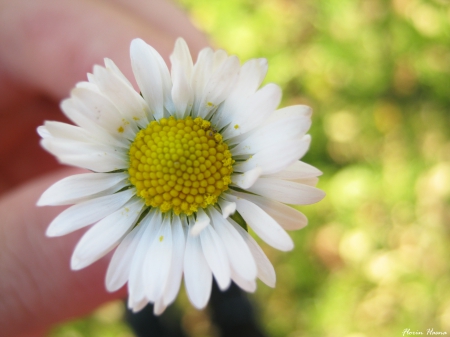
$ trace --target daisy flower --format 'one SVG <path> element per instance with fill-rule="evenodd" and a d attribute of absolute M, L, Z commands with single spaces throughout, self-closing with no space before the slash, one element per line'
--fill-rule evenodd
<path fill-rule="evenodd" d="M 204 308 L 208 302 L 214 277 L 220 289 L 226 290 L 232 280 L 248 293 L 256 290 L 256 278 L 274 288 L 276 279 L 274 269 L 263 251 L 248 232 L 247 226 L 270 246 L 283 251 L 292 250 L 293 242 L 286 230 L 300 229 L 308 223 L 303 213 L 285 204 L 301 205 L 314 203 L 324 198 L 324 192 L 314 187 L 321 172 L 300 160 L 309 147 L 310 108 L 302 105 L 292 106 L 277 110 L 281 97 L 281 90 L 276 84 L 268 84 L 259 89 L 267 71 L 266 59 L 252 59 L 241 66 L 237 57 L 228 55 L 222 50 L 202 49 L 194 65 L 185 40 L 177 39 L 171 58 L 171 72 L 157 51 L 140 39 L 134 39 L 130 49 L 132 67 L 139 89 L 139 93 L 110 59 L 105 59 L 105 67 L 95 66 L 87 81 L 78 83 L 71 93 L 71 97 L 61 103 L 62 112 L 76 125 L 49 121 L 38 128 L 42 146 L 62 163 L 91 171 L 61 179 L 46 190 L 38 201 L 38 205 L 72 205 L 56 217 L 45 232 L 50 237 L 63 235 L 93 224 L 76 245 L 71 260 L 71 269 L 76 270 L 86 267 L 116 248 L 107 271 L 105 284 L 108 291 L 116 291 L 127 283 L 129 295 L 128 306 L 136 312 L 150 302 L 154 304 L 154 312 L 159 314 L 176 299 L 183 276 L 189 299 L 197 309 Z"/>

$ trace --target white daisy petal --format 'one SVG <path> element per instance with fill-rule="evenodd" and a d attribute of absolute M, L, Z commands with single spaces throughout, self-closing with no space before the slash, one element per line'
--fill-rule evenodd
<path fill-rule="evenodd" d="M 228 142 L 231 144 L 238 144 L 232 150 L 233 155 L 252 154 L 260 151 L 265 148 L 281 143 L 294 139 L 300 139 L 306 133 L 305 125 L 310 125 L 310 118 L 303 116 L 294 115 L 278 119 L 272 122 L 267 122 L 248 133 L 248 137 L 244 134 Z M 278 110 L 271 116 L 280 115 L 279 110 Z M 267 137 L 270 133 L 271 137 Z"/>
<path fill-rule="evenodd" d="M 289 204 L 300 205 L 305 205 L 315 203 L 321 200 L 325 197 L 325 193 L 321 190 L 314 187 L 293 182 L 274 178 L 259 178 L 248 190 L 248 191 L 268 198 L 274 200 Z"/>
<path fill-rule="evenodd" d="M 245 279 L 238 273 L 232 268 L 231 273 L 231 277 L 234 282 L 241 288 L 247 292 L 251 293 L 255 292 L 255 291 L 257 287 L 255 280 L 247 280 Z"/>
<path fill-rule="evenodd" d="M 143 271 L 144 267 L 144 261 L 149 247 L 157 233 L 161 225 L 162 221 L 161 213 L 154 209 L 147 214 L 141 222 L 140 225 L 146 227 L 145 231 L 140 238 L 139 242 L 137 243 L 137 247 L 130 267 L 130 271 L 128 283 L 129 296 L 131 299 L 131 304 L 136 303 L 140 303 L 145 297 L 145 292 L 144 275 Z M 133 309 L 133 307 L 129 302 L 129 307 Z"/>
<path fill-rule="evenodd" d="M 135 125 L 139 125 L 141 127 L 146 127 L 148 123 L 148 116 L 150 116 L 149 108 L 144 100 L 135 90 L 122 80 L 111 70 L 98 66 L 94 66 L 94 74 L 97 85 L 101 91 L 117 108 L 124 119 L 129 123 L 130 127 L 137 131 Z"/>
<path fill-rule="evenodd" d="M 79 110 L 75 103 L 73 99 L 69 98 L 62 101 L 60 107 L 63 112 L 66 116 L 68 118 L 73 122 L 82 128 L 86 130 L 92 135 L 96 135 L 100 138 L 106 140 L 106 142 L 112 138 L 113 138 L 109 133 L 98 124 Z"/>
<path fill-rule="evenodd" d="M 148 303 L 148 301 L 145 297 L 138 300 L 136 300 L 130 295 L 128 299 L 128 307 L 131 309 L 133 313 L 136 313 L 143 309 Z"/>
<path fill-rule="evenodd" d="M 103 95 L 87 89 L 81 88 L 77 88 L 72 90 L 71 94 L 74 104 L 82 113 L 100 126 L 117 139 L 122 140 L 122 144 L 127 147 L 130 145 L 127 139 L 133 139 L 136 131 L 136 130 L 131 127 L 135 124 L 130 122 L 130 118 L 125 118 L 108 98 Z"/>
<path fill-rule="evenodd" d="M 173 84 L 172 91 L 172 96 L 175 109 L 175 116 L 179 118 L 185 117 L 187 113 L 189 113 L 192 108 L 194 99 L 193 91 L 191 87 L 191 78 L 193 70 L 193 65 L 192 58 L 186 43 L 182 38 L 178 38 L 175 44 L 174 51 L 170 57 L 171 63 L 172 63 L 171 74 Z"/>
<path fill-rule="evenodd" d="M 262 82 L 267 72 L 267 61 L 264 59 L 253 59 L 243 64 L 241 68 L 237 79 L 232 91 L 224 103 L 213 116 L 212 121 L 220 129 L 230 123 L 234 114 L 238 109 L 250 95 L 254 94 Z"/>
<path fill-rule="evenodd" d="M 99 154 L 106 154 L 112 157 L 124 160 L 126 160 L 126 155 L 120 151 L 109 146 L 102 144 L 90 143 L 58 138 L 49 138 L 41 140 L 41 144 L 46 150 L 50 152 L 56 156 L 60 157 L 68 155 Z"/>
<path fill-rule="evenodd" d="M 130 53 L 132 64 L 133 72 L 142 94 L 155 118 L 162 118 L 164 115 L 165 96 L 169 95 L 171 88 L 171 82 L 167 67 L 163 62 L 161 63 L 158 57 L 159 55 L 153 48 L 140 39 L 134 39 L 131 44 Z"/>
<path fill-rule="evenodd" d="M 109 292 L 113 292 L 119 289 L 128 281 L 131 265 L 131 263 L 137 248 L 137 243 L 145 231 L 146 227 L 145 225 L 140 224 L 127 234 L 116 249 L 110 262 L 107 271 L 105 281 L 106 288 Z"/>
<path fill-rule="evenodd" d="M 124 173 L 84 173 L 67 177 L 55 183 L 51 186 L 42 194 L 37 203 L 38 206 L 51 205 L 64 205 L 76 203 L 88 197 L 101 196 L 100 193 L 116 185 L 118 190 L 125 186 L 125 180 L 128 179 L 128 175 Z"/>
<path fill-rule="evenodd" d="M 237 197 L 248 200 L 252 202 L 261 208 L 275 220 L 279 224 L 286 230 L 298 230 L 304 228 L 307 224 L 307 219 L 305 215 L 299 211 L 293 208 L 282 203 L 259 196 L 247 193 L 243 193 L 235 191 L 231 194 Z"/>
<path fill-rule="evenodd" d="M 224 101 L 232 89 L 237 77 L 240 66 L 239 61 L 236 56 L 231 56 L 221 63 L 221 64 L 208 81 L 206 85 L 207 90 L 204 91 L 203 96 L 198 107 L 198 116 L 203 118 L 209 115 L 210 112 L 217 109 L 218 105 Z"/>
<path fill-rule="evenodd" d="M 90 170 L 96 172 L 110 172 L 125 169 L 127 164 L 122 158 L 119 158 L 113 154 L 109 153 L 101 152 L 96 153 L 75 155 L 61 155 L 57 157 L 60 163 L 69 165 Z"/>
<path fill-rule="evenodd" d="M 236 203 L 234 202 L 230 202 L 223 199 L 222 199 L 218 202 L 221 209 L 222 215 L 224 219 L 228 218 L 231 215 L 235 213 L 236 209 Z"/>
<path fill-rule="evenodd" d="M 146 291 L 146 296 L 149 301 L 155 302 L 162 298 L 165 287 L 171 266 L 172 256 L 172 228 L 170 222 L 170 217 L 166 215 L 164 218 L 159 230 L 148 249 L 144 263 L 144 279 Z"/>
<path fill-rule="evenodd" d="M 231 223 L 244 239 L 251 251 L 257 265 L 258 271 L 258 277 L 267 285 L 271 287 L 275 287 L 276 281 L 276 276 L 275 271 L 271 263 L 263 251 L 257 243 L 242 227 L 232 221 Z"/>
<path fill-rule="evenodd" d="M 228 288 L 231 281 L 230 277 L 230 273 L 229 262 L 227 257 L 227 253 L 220 238 L 214 229 L 210 225 L 200 234 L 200 240 L 204 256 L 216 280 L 219 287 L 222 291 Z"/>
<path fill-rule="evenodd" d="M 110 70 L 118 77 L 131 87 L 133 87 L 133 85 L 131 83 L 120 70 L 112 60 L 108 58 L 104 58 L 105 67 L 109 70 Z"/>
<path fill-rule="evenodd" d="M 80 82 L 78 82 L 75 87 L 78 88 L 82 88 L 90 90 L 97 93 L 101 94 L 101 93 L 97 85 L 93 83 L 84 81 Z M 92 74 L 88 74 L 88 76 L 90 75 L 94 76 Z"/>
<path fill-rule="evenodd" d="M 46 234 L 48 236 L 59 236 L 67 234 L 91 224 L 107 216 L 120 208 L 132 198 L 135 193 L 135 189 L 130 189 L 125 191 L 88 200 L 70 207 L 58 215 L 51 223 L 47 229 Z"/>
<path fill-rule="evenodd" d="M 314 187 L 316 186 L 319 180 L 317 177 L 311 177 L 309 178 L 294 179 L 290 181 Z"/>
<path fill-rule="evenodd" d="M 143 202 L 139 199 L 133 199 L 122 207 L 99 222 L 86 232 L 75 247 L 71 260 L 71 268 L 74 270 L 79 270 L 93 263 L 105 255 L 118 244 L 119 241 L 134 224 L 142 210 Z"/>
<path fill-rule="evenodd" d="M 255 262 L 248 247 L 242 238 L 228 221 L 222 217 L 220 213 L 212 207 L 208 210 L 213 222 L 213 226 L 215 230 L 220 237 L 225 247 L 230 264 L 233 270 L 245 280 L 255 280 L 257 273 L 257 271 Z"/>
<path fill-rule="evenodd" d="M 282 227 L 261 208 L 248 200 L 242 199 L 236 199 L 237 210 L 246 222 L 255 232 L 260 238 L 273 247 L 283 251 L 288 251 L 293 249 L 294 245 L 292 240 Z"/>
<path fill-rule="evenodd" d="M 210 296 L 212 284 L 212 273 L 205 259 L 200 242 L 200 238 L 189 234 L 187 240 L 184 258 L 184 265 L 185 285 L 189 299 L 196 309 L 203 309 L 206 305 Z"/>
<path fill-rule="evenodd" d="M 296 180 L 300 179 L 317 177 L 323 174 L 322 172 L 316 168 L 310 165 L 300 161 L 296 161 L 291 165 L 284 169 L 284 170 L 267 175 L 266 177 L 271 178 L 276 178 L 288 180 Z"/>
<path fill-rule="evenodd" d="M 173 249 L 172 254 L 172 260 L 170 264 L 171 268 L 169 274 L 166 287 L 163 298 L 163 304 L 167 306 L 172 303 L 175 299 L 178 292 L 180 288 L 182 278 L 183 270 L 183 264 L 185 245 L 185 235 L 181 221 L 180 217 L 174 217 L 171 224 L 172 228 Z"/>
<path fill-rule="evenodd" d="M 210 223 L 210 219 L 208 215 L 200 208 L 197 213 L 197 217 L 195 223 L 190 232 L 190 235 L 197 236 L 202 232 L 202 230 L 206 228 Z"/>
<path fill-rule="evenodd" d="M 192 117 L 197 117 L 197 110 L 200 105 L 200 101 L 203 96 L 203 92 L 206 85 L 208 79 L 208 75 L 212 72 L 214 53 L 211 48 L 205 48 L 200 51 L 198 56 L 197 61 L 194 66 L 191 79 L 191 86 L 193 90 L 194 94 L 194 106 L 192 112 Z"/>
<path fill-rule="evenodd" d="M 296 162 L 305 154 L 309 147 L 311 137 L 307 135 L 300 139 L 290 140 L 279 144 L 273 145 L 258 152 L 249 159 L 244 162 L 240 162 L 233 167 L 236 172 L 244 172 L 249 171 L 257 167 L 261 168 L 263 174 L 272 174 L 284 169 Z"/>
<path fill-rule="evenodd" d="M 276 84 L 268 84 L 247 99 L 245 104 L 236 112 L 230 125 L 222 134 L 225 139 L 231 138 L 250 131 L 260 125 L 270 114 L 274 112 L 276 108 L 279 104 L 281 99 L 281 90 Z"/>
<path fill-rule="evenodd" d="M 83 142 L 87 140 L 93 140 L 92 134 L 88 131 L 80 127 L 60 122 L 45 121 L 43 126 L 39 127 L 38 130 L 39 135 L 43 138 L 59 138 Z"/>
<path fill-rule="evenodd" d="M 154 303 L 153 311 L 154 315 L 158 316 L 162 314 L 165 310 L 167 307 L 167 305 L 165 305 L 162 299 L 160 299 Z"/>
<path fill-rule="evenodd" d="M 241 174 L 233 174 L 231 177 L 233 183 L 238 186 L 244 189 L 247 189 L 251 187 L 257 180 L 261 175 L 263 171 L 261 167 L 254 165 L 257 166 L 253 168 L 246 171 Z"/>

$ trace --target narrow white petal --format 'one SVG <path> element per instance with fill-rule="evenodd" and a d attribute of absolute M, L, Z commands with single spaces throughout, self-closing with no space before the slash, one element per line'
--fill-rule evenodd
<path fill-rule="evenodd" d="M 231 121 L 234 114 L 249 96 L 255 93 L 258 88 L 261 84 L 267 72 L 267 61 L 264 59 L 253 59 L 243 64 L 239 72 L 239 75 L 233 89 L 230 94 L 214 116 L 211 121 L 221 129 Z"/>
<path fill-rule="evenodd" d="M 162 299 L 160 299 L 154 303 L 153 311 L 154 315 L 158 316 L 162 314 L 165 310 L 167 307 L 167 305 L 165 305 Z"/>
<path fill-rule="evenodd" d="M 223 245 L 222 241 L 214 229 L 209 225 L 200 235 L 200 239 L 203 252 L 205 258 L 216 280 L 219 287 L 222 291 L 229 287 L 231 281 L 230 276 L 230 268 L 226 250 Z"/>
<path fill-rule="evenodd" d="M 58 157 L 62 156 L 71 155 L 96 154 L 106 154 L 112 157 L 119 158 L 125 160 L 127 157 L 126 151 L 123 149 L 118 149 L 114 147 L 102 144 L 95 143 L 91 142 L 86 142 L 76 141 L 68 139 L 56 138 L 47 138 L 41 140 L 41 144 L 45 149 L 53 154 Z"/>
<path fill-rule="evenodd" d="M 246 101 L 234 115 L 230 125 L 223 134 L 224 139 L 231 138 L 250 131 L 258 126 L 275 111 L 276 107 L 279 105 L 281 98 L 281 90 L 276 84 L 267 84 L 246 100 Z"/>
<path fill-rule="evenodd" d="M 310 136 L 307 135 L 300 139 L 291 140 L 271 146 L 262 150 L 251 156 L 248 160 L 236 164 L 233 168 L 235 172 L 244 172 L 252 170 L 257 167 L 261 168 L 263 174 L 270 174 L 278 172 L 288 167 L 300 159 L 308 150 L 310 142 Z"/>
<path fill-rule="evenodd" d="M 202 230 L 206 228 L 210 223 L 210 219 L 208 215 L 204 212 L 202 208 L 199 208 L 197 213 L 197 217 L 195 223 L 190 232 L 190 235 L 197 236 L 202 232 Z"/>
<path fill-rule="evenodd" d="M 75 247 L 71 260 L 71 268 L 74 270 L 79 270 L 93 263 L 105 255 L 117 245 L 120 240 L 133 225 L 137 219 L 142 210 L 143 206 L 142 200 L 137 198 L 132 200 L 118 210 L 100 221 L 86 232 Z"/>
<path fill-rule="evenodd" d="M 91 224 L 109 215 L 119 209 L 135 195 L 135 189 L 130 189 L 125 191 L 85 201 L 70 207 L 59 214 L 50 224 L 46 231 L 46 235 L 51 237 L 56 236 L 61 236 L 67 234 Z"/>
<path fill-rule="evenodd" d="M 234 282 L 241 288 L 247 292 L 251 293 L 255 292 L 255 291 L 257 287 L 255 280 L 247 280 L 245 279 L 232 268 L 231 273 L 231 277 Z"/>
<path fill-rule="evenodd" d="M 48 138 L 52 137 L 52 136 L 48 129 L 43 125 L 37 128 L 37 131 L 40 137 L 43 138 Z"/>
<path fill-rule="evenodd" d="M 160 211 L 156 209 L 153 209 L 147 214 L 141 222 L 140 225 L 145 227 L 145 231 L 141 237 L 134 256 L 131 263 L 128 284 L 129 297 L 132 298 L 132 302 L 139 302 L 144 299 L 148 302 L 145 296 L 144 271 L 144 261 L 149 247 L 157 233 L 162 223 L 162 219 Z"/>
<path fill-rule="evenodd" d="M 245 199 L 250 201 L 257 205 L 270 215 L 273 219 L 277 222 L 286 230 L 296 230 L 304 228 L 307 225 L 308 221 L 305 215 L 299 211 L 291 207 L 277 201 L 271 200 L 264 197 L 259 196 L 247 193 L 243 193 L 235 191 L 233 191 L 233 195 L 239 198 Z"/>
<path fill-rule="evenodd" d="M 212 284 L 212 274 L 202 251 L 199 237 L 196 237 L 189 234 L 187 238 L 186 248 L 184 258 L 184 266 L 185 284 L 188 296 L 188 297 L 195 308 L 202 309 L 206 306 L 210 296 Z"/>
<path fill-rule="evenodd" d="M 128 308 L 134 313 L 136 313 L 143 309 L 148 303 L 148 301 L 145 297 L 138 299 L 133 298 L 131 295 L 129 295 L 128 300 Z"/>
<path fill-rule="evenodd" d="M 223 199 L 220 199 L 219 202 L 218 202 L 221 209 L 223 218 L 225 219 L 229 217 L 231 215 L 235 213 L 236 209 L 236 203 L 234 202 L 230 202 Z"/>
<path fill-rule="evenodd" d="M 75 155 L 59 156 L 58 159 L 60 163 L 72 166 L 90 170 L 96 172 L 110 172 L 125 169 L 126 165 L 123 161 L 116 157 L 111 157 L 106 154 L 90 154 L 88 155 Z"/>
<path fill-rule="evenodd" d="M 124 237 L 115 251 L 107 270 L 105 281 L 106 289 L 111 292 L 113 292 L 121 288 L 128 280 L 132 261 L 134 257 L 139 241 L 145 230 L 147 227 L 140 224 Z"/>
<path fill-rule="evenodd" d="M 163 302 L 166 306 L 172 303 L 175 299 L 177 295 L 180 288 L 183 272 L 183 264 L 185 245 L 185 235 L 181 221 L 179 216 L 175 216 L 172 221 L 172 229 L 173 249 L 172 256 L 171 267 L 168 278 L 166 288 L 164 292 Z"/>
<path fill-rule="evenodd" d="M 76 83 L 76 88 L 82 88 L 87 89 L 93 91 L 97 93 L 101 93 L 100 90 L 96 84 L 94 83 L 83 81 L 81 82 Z M 92 74 L 88 74 L 88 78 L 89 76 L 89 75 L 93 76 Z"/>
<path fill-rule="evenodd" d="M 178 118 L 184 118 L 188 112 L 189 113 L 193 106 L 194 94 L 191 85 L 191 78 L 193 70 L 193 65 L 192 58 L 186 43 L 181 37 L 176 40 L 174 51 L 170 57 L 171 63 L 172 63 L 171 74 L 173 86 L 171 92 L 175 109 L 175 113 Z"/>
<path fill-rule="evenodd" d="M 228 258 L 233 269 L 243 278 L 247 280 L 254 280 L 257 275 L 257 270 L 255 262 L 248 247 L 242 238 L 229 222 L 228 220 L 224 219 L 220 213 L 212 207 L 208 211 L 212 219 L 214 228 L 221 239 L 227 252 Z"/>
<path fill-rule="evenodd" d="M 94 73 L 95 79 L 101 91 L 117 108 L 123 118 L 127 121 L 132 129 L 136 131 L 136 124 L 143 128 L 147 126 L 148 122 L 148 118 L 150 115 L 149 107 L 143 98 L 131 87 L 121 79 L 111 70 L 98 66 L 94 66 Z"/>
<path fill-rule="evenodd" d="M 208 80 L 212 73 L 214 53 L 211 48 L 205 48 L 200 51 L 198 56 L 197 61 L 194 66 L 191 79 L 191 86 L 193 90 L 194 96 L 194 107 L 192 111 L 193 117 L 197 117 L 197 109 L 203 96 L 204 89 Z"/>
<path fill-rule="evenodd" d="M 204 118 L 209 115 L 210 112 L 217 109 L 218 105 L 226 99 L 231 91 L 236 81 L 240 66 L 238 58 L 234 56 L 231 56 L 224 61 L 212 75 L 206 85 L 205 90 L 201 99 L 199 106 L 197 107 L 198 111 L 198 116 Z"/>
<path fill-rule="evenodd" d="M 258 277 L 267 285 L 271 287 L 275 287 L 276 281 L 276 275 L 273 266 L 261 248 L 253 238 L 240 226 L 232 222 L 232 224 L 235 228 L 242 236 L 249 247 L 251 251 L 257 265 L 258 271 Z"/>
<path fill-rule="evenodd" d="M 255 232 L 264 241 L 275 248 L 284 251 L 292 250 L 294 246 L 292 239 L 290 237 L 279 224 L 262 209 L 260 207 L 249 201 L 244 199 L 237 199 L 236 202 L 238 211 L 247 223 Z"/>
<path fill-rule="evenodd" d="M 43 138 L 60 138 L 77 141 L 86 142 L 87 140 L 92 141 L 93 139 L 92 134 L 88 131 L 78 126 L 73 125 L 65 123 L 52 121 L 45 121 L 43 126 L 39 126 L 38 131 L 39 135 Z"/>
<path fill-rule="evenodd" d="M 125 186 L 125 180 L 128 178 L 126 173 L 86 173 L 69 176 L 55 183 L 51 186 L 42 194 L 37 203 L 38 206 L 53 205 L 64 205 L 76 203 L 86 198 L 102 192 L 116 185 L 119 189 Z"/>
<path fill-rule="evenodd" d="M 274 121 L 267 121 L 247 134 L 244 134 L 228 141 L 228 144 L 238 144 L 231 150 L 234 156 L 238 155 L 255 153 L 265 148 L 272 146 L 276 144 L 285 142 L 292 139 L 300 139 L 305 133 L 305 124 L 309 126 L 311 123 L 311 119 L 301 115 L 295 115 L 284 117 Z M 279 115 L 279 109 L 271 115 Z"/>
<path fill-rule="evenodd" d="M 94 91 L 82 88 L 76 88 L 71 91 L 71 95 L 75 105 L 80 112 L 109 132 L 115 138 L 123 140 L 123 144 L 127 144 L 126 139 L 133 140 L 137 129 L 132 127 L 134 123 L 130 121 L 131 117 L 125 118 L 116 107 L 110 99 L 103 95 Z"/>
<path fill-rule="evenodd" d="M 262 196 L 288 204 L 301 205 L 312 204 L 321 200 L 325 197 L 325 193 L 321 190 L 314 187 L 293 182 L 274 178 L 259 178 L 254 185 L 249 188 L 248 191 Z"/>
<path fill-rule="evenodd" d="M 108 58 L 106 58 L 104 59 L 105 67 L 108 69 L 114 72 L 114 74 L 122 80 L 131 87 L 133 87 L 131 83 L 129 81 L 112 60 Z"/>
<path fill-rule="evenodd" d="M 171 83 L 166 82 L 171 80 L 165 77 L 169 76 L 166 64 L 161 64 L 158 58 L 159 54 L 150 46 L 140 39 L 134 39 L 131 44 L 130 51 L 133 72 L 143 96 L 154 116 L 158 119 L 164 117 L 165 90 L 170 92 L 171 87 Z"/>
<path fill-rule="evenodd" d="M 316 168 L 310 165 L 300 161 L 297 161 L 283 170 L 266 176 L 269 178 L 276 178 L 288 180 L 295 180 L 307 178 L 311 178 L 316 177 L 322 175 L 322 172 Z"/>
<path fill-rule="evenodd" d="M 90 135 L 95 135 L 97 139 L 107 140 L 105 141 L 111 140 L 111 135 L 97 123 L 93 122 L 93 120 L 80 111 L 78 107 L 75 105 L 75 101 L 71 98 L 61 101 L 60 107 L 64 114 L 74 123 L 89 132 Z"/>
<path fill-rule="evenodd" d="M 302 184 L 314 187 L 316 186 L 319 180 L 317 177 L 310 177 L 310 178 L 292 179 L 291 181 Z"/>
<path fill-rule="evenodd" d="M 174 49 L 173 53 L 171 54 L 170 59 L 180 63 L 180 65 L 184 70 L 188 79 L 190 79 L 192 75 L 193 71 L 193 67 L 194 67 L 192 58 L 187 44 L 183 38 L 177 38 Z"/>
<path fill-rule="evenodd" d="M 149 301 L 156 302 L 162 298 L 171 266 L 172 256 L 172 228 L 170 222 L 170 217 L 166 215 L 163 220 L 163 222 L 157 234 L 154 238 L 147 252 L 144 262 L 144 279 L 146 291 L 145 292 Z"/>
<path fill-rule="evenodd" d="M 255 165 L 256 167 L 253 168 L 246 171 L 241 174 L 232 174 L 231 178 L 233 183 L 238 186 L 244 189 L 247 189 L 251 187 L 261 175 L 264 169 L 260 167 Z M 239 172 L 239 165 L 238 168 L 234 168 L 235 170 Z"/>

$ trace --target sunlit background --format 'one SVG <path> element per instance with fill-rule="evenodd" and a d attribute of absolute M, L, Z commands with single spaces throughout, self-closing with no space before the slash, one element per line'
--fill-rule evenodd
<path fill-rule="evenodd" d="M 313 107 L 312 147 L 304 159 L 324 172 L 318 186 L 327 192 L 327 197 L 319 204 L 299 208 L 309 217 L 309 225 L 303 230 L 291 233 L 296 245 L 292 252 L 282 253 L 262 244 L 277 271 L 277 288 L 271 289 L 259 282 L 257 292 L 250 297 L 258 308 L 260 322 L 269 337 L 364 337 L 401 336 L 404 329 L 426 333 L 427 329 L 450 333 L 450 8 L 447 0 L 421 1 L 415 0 L 179 0 L 196 25 L 208 33 L 214 46 L 222 48 L 244 60 L 265 56 L 270 63 L 266 82 L 278 83 L 284 91 L 282 106 L 304 103 Z M 50 337 L 106 336 L 129 337 L 134 336 L 122 320 L 123 308 L 121 301 L 104 306 L 90 317 L 56 327 Z M 200 312 L 191 308 L 183 291 L 177 303 L 182 312 L 184 329 L 191 337 L 218 336 L 208 319 L 207 311 Z"/>

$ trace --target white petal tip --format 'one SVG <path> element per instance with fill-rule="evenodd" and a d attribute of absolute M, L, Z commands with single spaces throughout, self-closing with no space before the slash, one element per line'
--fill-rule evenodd
<path fill-rule="evenodd" d="M 221 291 L 225 291 L 230 287 L 231 283 L 231 279 L 227 279 L 229 280 L 226 282 L 222 282 L 224 281 L 218 282 L 220 281 L 216 279 L 217 283 L 218 286 Z"/>
<path fill-rule="evenodd" d="M 93 261 L 91 260 L 93 259 L 81 258 L 74 254 L 71 259 L 70 263 L 72 271 L 73 270 L 80 270 L 85 268 L 90 265 L 97 260 Z"/>
<path fill-rule="evenodd" d="M 57 237 L 63 235 L 61 234 L 56 230 L 50 227 L 46 230 L 46 233 L 45 233 L 47 237 Z"/>
<path fill-rule="evenodd" d="M 267 281 L 263 283 L 267 284 L 266 285 L 272 288 L 275 288 L 276 286 L 276 281 L 270 282 Z"/>
<path fill-rule="evenodd" d="M 226 219 L 231 215 L 235 213 L 236 209 L 236 203 L 232 202 L 229 202 L 222 210 L 222 214 L 224 219 Z"/>
<path fill-rule="evenodd" d="M 232 176 L 232 181 L 238 186 L 244 189 L 247 189 L 251 187 L 257 180 L 261 175 L 262 173 L 262 169 L 261 167 L 257 167 L 255 168 L 245 172 L 242 174 L 236 174 Z"/>
<path fill-rule="evenodd" d="M 47 204 L 45 200 L 46 199 L 41 196 L 41 198 L 38 198 L 40 199 L 36 202 L 36 206 L 42 207 L 43 206 L 47 206 Z"/>

